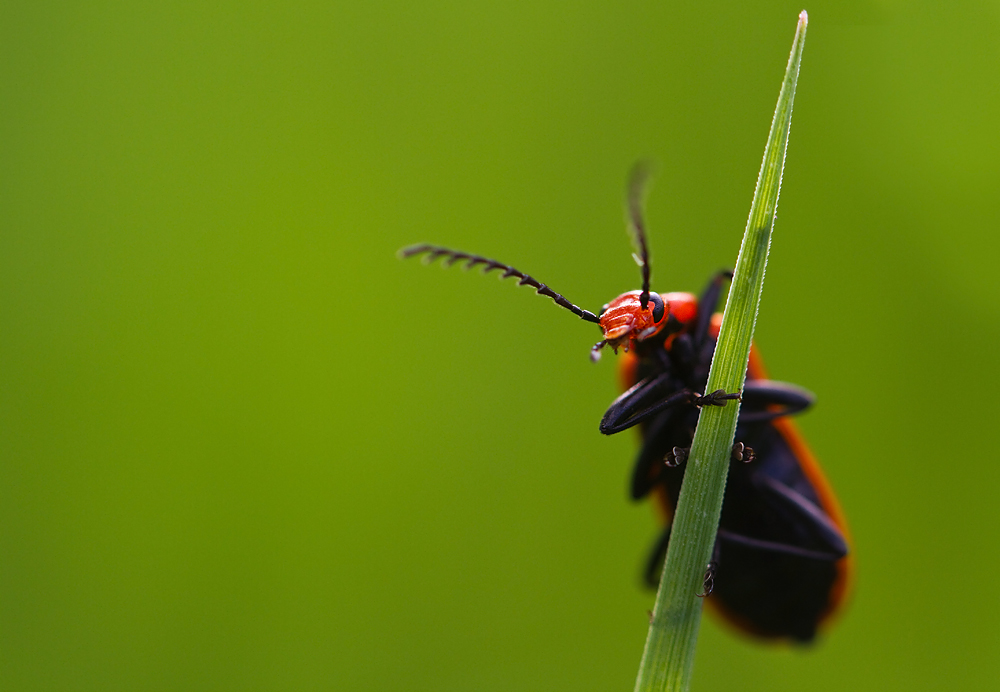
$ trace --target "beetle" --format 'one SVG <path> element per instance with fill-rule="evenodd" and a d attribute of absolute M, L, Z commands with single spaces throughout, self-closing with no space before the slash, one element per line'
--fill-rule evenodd
<path fill-rule="evenodd" d="M 611 404 L 600 421 L 599 431 L 608 436 L 637 426 L 643 438 L 630 481 L 630 496 L 636 501 L 651 495 L 665 526 L 646 563 L 643 577 L 649 586 L 657 585 L 670 538 L 670 524 L 679 496 L 687 456 L 701 406 L 723 406 L 739 398 L 740 411 L 712 563 L 707 566 L 703 593 L 710 607 L 740 631 L 762 638 L 809 642 L 845 600 L 852 574 L 846 521 L 828 481 L 789 416 L 805 411 L 815 402 L 812 394 L 798 386 L 769 379 L 756 347 L 752 346 L 744 389 L 740 393 L 714 392 L 703 395 L 722 317 L 714 311 L 731 272 L 723 271 L 713 276 L 699 297 L 686 293 L 655 293 L 650 290 L 650 262 L 641 205 L 650 169 L 641 163 L 632 170 L 627 190 L 627 212 L 642 276 L 641 289 L 623 293 L 595 313 L 578 307 L 546 285 L 506 263 L 426 243 L 402 249 L 401 258 L 423 255 L 427 263 L 443 257 L 446 266 L 462 262 L 466 269 L 481 266 L 483 273 L 499 270 L 501 279 L 513 277 L 582 319 L 600 326 L 603 338 L 591 348 L 591 359 L 597 361 L 605 347 L 624 352 L 618 366 L 624 392 Z"/>

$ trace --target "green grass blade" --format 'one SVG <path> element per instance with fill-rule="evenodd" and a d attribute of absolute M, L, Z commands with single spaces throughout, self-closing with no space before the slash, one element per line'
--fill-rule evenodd
<path fill-rule="evenodd" d="M 713 549 L 724 493 L 728 465 L 738 417 L 738 401 L 723 407 L 705 407 L 700 414 L 672 527 L 669 548 L 635 688 L 636 692 L 687 691 L 691 677 L 703 600 L 695 596 L 703 589 L 703 577 Z M 770 131 L 710 373 L 706 390 L 742 391 L 762 287 L 778 199 L 791 120 L 793 102 L 806 33 L 807 13 L 801 13 Z"/>

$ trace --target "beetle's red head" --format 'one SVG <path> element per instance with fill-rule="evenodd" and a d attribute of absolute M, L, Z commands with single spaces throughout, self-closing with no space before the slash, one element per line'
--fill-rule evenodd
<path fill-rule="evenodd" d="M 650 292 L 645 310 L 641 304 L 641 291 L 635 290 L 623 294 L 604 306 L 600 314 L 600 325 L 604 334 L 604 339 L 612 346 L 624 345 L 627 340 L 642 340 L 656 334 L 663 326 L 667 313 L 663 299 L 659 294 Z"/>
<path fill-rule="evenodd" d="M 600 314 L 600 325 L 605 338 L 592 349 L 592 357 L 595 361 L 600 355 L 600 349 L 606 345 L 617 351 L 622 346 L 627 352 L 636 342 L 648 339 L 660 333 L 664 327 L 673 318 L 677 327 L 682 327 L 693 321 L 697 314 L 697 300 L 693 295 L 686 293 L 650 294 L 645 310 L 642 306 L 642 291 L 636 290 L 623 294 L 604 306 Z"/>

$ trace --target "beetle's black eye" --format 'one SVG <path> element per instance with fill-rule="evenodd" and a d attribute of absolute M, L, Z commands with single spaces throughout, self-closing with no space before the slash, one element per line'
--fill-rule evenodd
<path fill-rule="evenodd" d="M 598 316 L 603 316 L 603 315 L 607 310 L 609 306 L 608 302 L 602 306 Z"/>
<path fill-rule="evenodd" d="M 663 318 L 665 311 L 664 303 L 660 295 L 656 293 L 650 293 L 649 299 L 653 306 L 652 311 L 652 315 L 655 322 L 659 322 Z"/>

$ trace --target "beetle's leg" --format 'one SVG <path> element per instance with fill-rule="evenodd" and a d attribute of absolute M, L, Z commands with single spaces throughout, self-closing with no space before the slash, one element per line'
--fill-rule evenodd
<path fill-rule="evenodd" d="M 743 444 L 742 442 L 736 442 L 733 446 L 731 456 L 732 460 L 738 462 L 749 463 L 755 460 L 756 457 L 752 448 Z"/>
<path fill-rule="evenodd" d="M 714 582 L 716 574 L 718 570 L 719 550 L 719 541 L 718 537 L 713 547 L 713 553 L 711 559 L 706 568 L 703 579 L 703 592 L 695 595 L 701 599 L 710 596 L 714 589 Z"/>
<path fill-rule="evenodd" d="M 633 500 L 639 500 L 646 496 L 652 488 L 660 482 L 661 467 L 674 468 L 686 461 L 690 451 L 690 447 L 669 446 L 671 437 L 662 435 L 663 429 L 673 421 L 672 412 L 668 411 L 653 421 L 646 430 L 645 442 L 634 464 L 630 488 L 630 495 Z M 753 449 L 741 443 L 734 443 L 730 459 L 737 462 L 750 463 L 756 459 Z"/>
<path fill-rule="evenodd" d="M 670 538 L 671 528 L 669 525 L 661 535 L 654 547 L 647 561 L 643 574 L 645 583 L 650 587 L 655 589 L 659 584 Z"/>
<path fill-rule="evenodd" d="M 647 417 L 670 407 L 687 404 L 698 406 L 724 406 L 728 400 L 739 399 L 740 393 L 728 393 L 720 389 L 706 395 L 701 395 L 689 389 L 682 389 L 675 391 L 663 400 L 663 386 L 670 384 L 671 373 L 662 373 L 654 376 L 648 376 L 634 385 L 616 399 L 607 410 L 600 423 L 600 431 L 605 434 L 613 434 L 634 426 Z"/>
<path fill-rule="evenodd" d="M 676 441 L 675 421 L 675 415 L 680 409 L 675 408 L 663 411 L 648 421 L 644 434 L 644 443 L 634 463 L 630 491 L 632 499 L 638 500 L 645 496 L 660 480 L 664 457 Z"/>
<path fill-rule="evenodd" d="M 686 461 L 690 455 L 691 447 L 683 447 L 675 446 L 665 452 L 663 461 L 667 467 L 673 468 L 678 466 Z M 752 461 L 756 458 L 752 448 L 745 446 L 742 442 L 738 442 L 733 445 L 731 452 L 731 459 L 734 461 L 748 463 Z"/>
<path fill-rule="evenodd" d="M 671 369 L 678 368 L 682 371 L 692 370 L 695 366 L 697 353 L 691 335 L 685 333 L 681 333 L 676 335 L 669 350 L 664 349 L 660 349 L 661 358 L 665 363 L 665 369 Z"/>
<path fill-rule="evenodd" d="M 667 372 L 662 374 L 645 378 L 618 397 L 607 410 L 600 423 L 600 431 L 605 434 L 613 434 L 631 427 L 652 415 L 668 408 L 681 405 L 689 405 L 699 398 L 698 394 L 688 389 L 681 389 L 664 398 L 663 386 L 669 383 L 671 377 Z"/>
<path fill-rule="evenodd" d="M 745 547 L 766 552 L 771 552 L 824 561 L 835 562 L 846 555 L 835 552 L 812 550 L 786 543 L 757 539 L 720 528 L 718 534 L 719 540 L 741 545 Z"/>
<path fill-rule="evenodd" d="M 717 565 L 714 561 L 709 563 L 703 577 L 703 592 L 696 594 L 697 597 L 704 598 L 710 596 L 714 589 L 714 580 L 717 569 Z"/>
<path fill-rule="evenodd" d="M 690 455 L 691 447 L 683 447 L 675 446 L 667 451 L 664 456 L 664 462 L 666 466 L 672 468 L 678 466 L 686 461 Z M 733 445 L 731 452 L 731 460 L 738 462 L 748 463 L 756 459 L 752 448 L 745 446 L 742 442 L 738 442 Z"/>
<path fill-rule="evenodd" d="M 809 536 L 803 538 L 806 546 L 757 538 L 720 528 L 718 535 L 719 539 L 753 549 L 824 561 L 837 561 L 848 554 L 848 546 L 841 530 L 820 507 L 797 491 L 775 479 L 761 474 L 753 476 L 753 483 L 761 493 L 761 501 L 808 530 Z"/>
<path fill-rule="evenodd" d="M 841 530 L 819 506 L 789 486 L 771 477 L 757 473 L 753 478 L 754 485 L 762 492 L 771 506 L 787 515 L 791 515 L 799 525 L 807 527 L 811 536 L 820 547 L 822 552 L 834 555 L 836 560 L 848 554 L 848 546 Z"/>
<path fill-rule="evenodd" d="M 644 581 L 650 588 L 657 588 L 661 577 L 671 534 L 671 527 L 668 526 L 656 543 L 644 570 Z M 712 558 L 706 567 L 703 584 L 703 592 L 695 595 L 702 598 L 710 596 L 714 589 L 714 580 L 718 570 L 720 546 L 718 538 L 713 548 Z"/>
<path fill-rule="evenodd" d="M 606 411 L 600 423 L 600 431 L 605 434 L 613 434 L 629 428 L 639 423 L 646 418 L 665 409 L 679 405 L 692 404 L 699 407 L 706 406 L 724 406 L 728 400 L 740 399 L 740 393 L 728 393 L 720 389 L 706 395 L 701 395 L 689 389 L 682 389 L 674 392 L 663 400 L 661 388 L 670 382 L 670 373 L 661 374 L 644 378 L 617 398 Z"/>
<path fill-rule="evenodd" d="M 678 446 L 674 446 L 672 449 L 668 450 L 664 457 L 663 461 L 667 467 L 673 468 L 678 466 L 686 461 L 690 453 L 691 447 L 686 447 L 682 448 Z"/>
<path fill-rule="evenodd" d="M 741 393 L 727 393 L 722 389 L 718 389 L 708 394 L 696 397 L 692 402 L 698 407 L 711 406 L 725 406 L 728 400 L 741 400 Z"/>
<path fill-rule="evenodd" d="M 713 277 L 699 299 L 697 321 L 694 333 L 694 340 L 696 345 L 701 346 L 706 340 L 712 316 L 718 303 L 721 294 L 723 281 L 732 279 L 733 273 L 728 270 L 722 270 Z"/>
<path fill-rule="evenodd" d="M 601 357 L 601 349 L 607 344 L 607 340 L 601 340 L 595 344 L 592 348 L 590 353 L 590 357 L 591 361 L 595 363 L 599 361 Z"/>
<path fill-rule="evenodd" d="M 765 422 L 782 416 L 796 414 L 809 408 L 815 401 L 815 396 L 807 390 L 792 384 L 773 380 L 747 380 L 744 385 L 739 423 Z"/>

